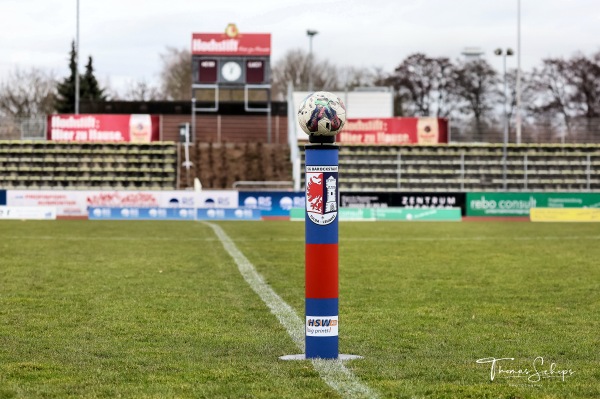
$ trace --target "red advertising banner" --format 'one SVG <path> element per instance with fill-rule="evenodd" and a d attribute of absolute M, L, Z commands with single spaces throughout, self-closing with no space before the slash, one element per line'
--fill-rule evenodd
<path fill-rule="evenodd" d="M 48 116 L 47 135 L 48 140 L 61 141 L 90 142 L 125 142 L 142 143 L 160 140 L 159 115 L 139 114 L 114 115 L 110 114 L 57 114 Z"/>
<path fill-rule="evenodd" d="M 428 117 L 422 118 L 395 117 L 391 118 L 374 118 L 348 119 L 343 129 L 338 135 L 336 139 L 337 142 L 347 144 L 376 144 L 380 145 L 427 144 L 439 144 L 448 142 L 448 120 L 443 118 L 434 118 Z"/>
<path fill-rule="evenodd" d="M 269 56 L 271 52 L 271 34 L 238 34 L 234 36 L 223 33 L 192 33 L 192 55 L 247 56 Z"/>

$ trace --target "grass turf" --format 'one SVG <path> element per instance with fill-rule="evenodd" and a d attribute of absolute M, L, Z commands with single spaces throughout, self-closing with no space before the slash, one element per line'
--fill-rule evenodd
<path fill-rule="evenodd" d="M 337 397 L 307 362 L 282 362 L 277 357 L 298 352 L 283 328 L 244 281 L 208 226 L 197 223 L 173 222 L 100 222 L 78 221 L 35 222 L 3 221 L 0 225 L 0 397 L 173 397 L 286 398 Z M 600 398 L 600 348 L 598 310 L 600 303 L 600 230 L 596 224 L 468 223 L 347 223 L 340 224 L 340 352 L 366 356 L 347 365 L 363 382 L 384 397 L 487 398 Z M 303 224 L 287 222 L 225 222 L 220 224 L 273 288 L 302 316 L 304 303 Z M 575 373 L 563 380 L 555 378 L 535 382 L 500 374 L 490 382 L 490 364 L 476 364 L 477 359 L 489 357 L 513 357 L 501 365 L 508 370 L 531 369 L 538 355 L 546 361 L 537 370 L 548 370 L 554 361 L 557 370 L 570 369 Z"/>

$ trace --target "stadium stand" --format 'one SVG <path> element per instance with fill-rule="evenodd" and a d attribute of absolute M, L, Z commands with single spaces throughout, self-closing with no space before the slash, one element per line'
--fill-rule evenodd
<path fill-rule="evenodd" d="M 545 144 L 507 145 L 506 168 L 503 159 L 504 150 L 502 144 L 453 144 L 434 146 L 362 146 L 342 145 L 340 151 L 340 189 L 352 191 L 474 191 L 596 191 L 600 190 L 600 145 L 584 144 L 551 145 Z M 302 167 L 304 171 L 304 145 L 300 145 Z"/>
<path fill-rule="evenodd" d="M 15 140 L 11 141 L 0 141 L 0 188 L 11 189 L 175 189 L 177 185 L 177 145 L 172 142 L 154 142 L 145 144 L 115 143 L 73 143 L 46 141 L 34 141 Z"/>
<path fill-rule="evenodd" d="M 289 157 L 290 149 L 288 145 L 253 142 L 242 143 L 238 142 L 217 143 L 209 142 L 196 142 L 190 148 L 190 159 L 193 165 L 188 180 L 188 171 L 181 165 L 180 170 L 180 181 L 179 188 L 183 189 L 193 187 L 193 178 L 199 178 L 204 188 L 217 189 L 230 189 L 235 187 L 236 182 L 244 181 L 263 182 L 269 182 L 289 183 L 288 187 L 293 186 L 292 175 L 292 168 Z M 254 184 L 251 189 L 266 189 L 273 186 L 264 187 Z M 236 189 L 243 189 L 238 185 Z"/>
<path fill-rule="evenodd" d="M 341 190 L 358 191 L 504 191 L 600 191 L 600 144 L 542 144 L 508 145 L 506 169 L 503 160 L 503 146 L 499 144 L 452 144 L 431 146 L 384 146 L 340 145 Z M 144 144 L 116 143 L 73 143 L 36 140 L 0 140 L 0 189 L 135 189 L 154 190 L 180 189 L 188 186 L 178 144 L 171 142 L 156 142 Z M 234 180 L 290 180 L 291 167 L 285 146 L 273 144 L 212 143 L 196 143 L 191 151 L 192 163 L 191 178 L 200 177 L 205 188 L 230 188 Z M 301 163 L 304 159 L 304 145 L 300 145 Z M 301 188 L 305 184 L 302 175 Z"/>

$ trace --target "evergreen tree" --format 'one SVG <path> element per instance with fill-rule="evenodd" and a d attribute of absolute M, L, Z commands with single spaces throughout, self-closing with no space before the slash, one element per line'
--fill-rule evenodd
<path fill-rule="evenodd" d="M 80 98 L 85 101 L 105 101 L 106 97 L 104 93 L 105 89 L 101 89 L 96 78 L 94 74 L 93 62 L 91 57 L 89 55 L 84 76 L 83 76 L 81 84 L 81 93 Z"/>
<path fill-rule="evenodd" d="M 75 80 L 77 71 L 75 42 L 73 41 L 71 47 L 69 65 L 70 74 L 61 82 L 57 84 L 57 98 L 55 106 L 56 111 L 60 113 L 74 113 L 75 109 Z M 105 90 L 100 87 L 94 74 L 93 61 L 91 56 L 89 56 L 85 74 L 79 76 L 80 84 L 80 101 L 105 101 L 106 97 Z"/>
<path fill-rule="evenodd" d="M 73 40 L 70 53 L 70 59 L 69 63 L 70 75 L 66 77 L 63 81 L 57 84 L 57 99 L 55 105 L 56 111 L 60 113 L 73 113 L 75 108 L 75 77 L 77 72 L 76 69 L 76 56 L 75 43 Z"/>

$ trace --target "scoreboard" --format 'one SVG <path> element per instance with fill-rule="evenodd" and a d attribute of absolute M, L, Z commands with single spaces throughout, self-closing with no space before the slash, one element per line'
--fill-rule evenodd
<path fill-rule="evenodd" d="M 270 83 L 270 57 L 237 57 L 193 56 L 193 83 L 206 84 L 242 85 L 247 84 L 266 84 Z"/>
<path fill-rule="evenodd" d="M 248 34 L 239 32 L 234 24 L 229 24 L 224 33 L 193 33 L 192 38 L 192 62 L 193 84 L 236 86 L 270 84 L 271 78 L 270 58 L 271 46 L 271 34 Z"/>

